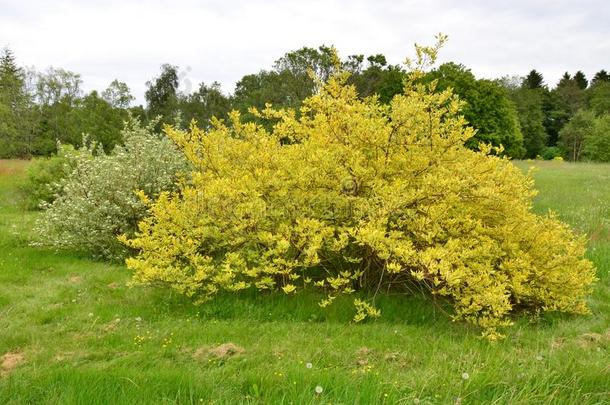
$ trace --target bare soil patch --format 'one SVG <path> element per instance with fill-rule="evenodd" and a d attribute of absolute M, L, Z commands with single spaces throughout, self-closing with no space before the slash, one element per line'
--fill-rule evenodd
<path fill-rule="evenodd" d="M 203 354 L 202 350 L 206 350 L 208 354 L 213 356 L 219 359 L 225 359 L 245 353 L 245 349 L 242 347 L 230 342 L 228 342 L 216 347 L 209 349 L 201 348 L 196 351 L 194 355 L 195 357 L 199 353 L 199 358 Z"/>
<path fill-rule="evenodd" d="M 25 357 L 23 353 L 19 352 L 9 352 L 0 357 L 0 376 L 4 376 L 8 374 L 17 367 L 25 361 Z"/>

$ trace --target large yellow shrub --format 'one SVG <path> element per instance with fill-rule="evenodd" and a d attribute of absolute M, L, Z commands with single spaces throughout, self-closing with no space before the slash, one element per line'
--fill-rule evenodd
<path fill-rule="evenodd" d="M 280 289 L 288 294 L 305 287 L 324 289 L 329 295 L 320 305 L 328 306 L 337 295 L 361 290 L 376 291 L 408 289 L 414 282 L 426 286 L 435 294 L 448 297 L 455 307 L 455 318 L 479 324 L 490 338 L 498 335 L 495 328 L 509 324 L 508 314 L 516 308 L 546 311 L 586 312 L 585 298 L 595 277 L 592 264 L 583 258 L 586 242 L 553 217 L 532 214 L 533 183 L 507 160 L 494 155 L 489 147 L 475 153 L 462 145 L 474 134 L 460 114 L 461 102 L 449 91 L 435 93 L 433 87 L 407 82 L 404 94 L 396 96 L 389 106 L 380 105 L 375 98 L 360 100 L 341 72 L 327 82 L 318 94 L 306 100 L 299 113 L 267 109 L 259 114 L 275 123 L 271 131 L 251 123 L 242 123 L 238 114 L 232 113 L 229 124 L 218 123 L 206 133 L 193 125 L 188 132 L 167 128 L 168 135 L 178 144 L 196 169 L 178 193 L 162 193 L 157 201 L 149 201 L 151 215 L 140 223 L 136 238 L 123 241 L 140 252 L 126 262 L 138 281 L 148 283 L 162 282 L 197 300 L 206 300 L 221 290 Z M 356 299 L 356 320 L 379 314 L 372 301 Z"/>

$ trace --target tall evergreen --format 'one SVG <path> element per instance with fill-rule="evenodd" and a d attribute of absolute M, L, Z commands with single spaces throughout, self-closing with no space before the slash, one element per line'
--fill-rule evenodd
<path fill-rule="evenodd" d="M 610 82 L 610 75 L 606 70 L 602 69 L 596 73 L 591 82 L 591 86 L 594 86 L 598 84 L 606 82 Z"/>
<path fill-rule="evenodd" d="M 8 48 L 4 48 L 0 57 L 0 78 L 4 79 L 6 77 L 17 77 L 23 79 L 23 71 L 17 66 L 15 57 L 12 51 Z"/>
<path fill-rule="evenodd" d="M 566 86 L 573 80 L 571 76 L 568 72 L 565 72 L 558 83 L 557 87 L 561 87 Z"/>
<path fill-rule="evenodd" d="M 538 72 L 534 69 L 535 70 L 531 70 L 529 74 L 524 78 L 523 85 L 524 88 L 533 89 L 543 88 L 545 86 L 544 81 L 542 74 Z"/>
<path fill-rule="evenodd" d="M 0 96 L 4 102 L 14 107 L 19 100 L 23 93 L 24 79 L 24 71 L 17 66 L 15 57 L 10 49 L 5 48 L 0 57 Z"/>
<path fill-rule="evenodd" d="M 585 74 L 581 71 L 580 70 L 576 72 L 574 76 L 574 80 L 578 87 L 582 90 L 586 89 L 588 86 L 588 81 L 586 78 Z"/>
<path fill-rule="evenodd" d="M 30 154 L 31 146 L 31 128 L 29 128 L 28 109 L 29 99 L 24 87 L 24 73 L 22 69 L 18 67 L 15 57 L 10 49 L 5 48 L 0 57 L 0 158 L 21 157 L 25 157 Z"/>

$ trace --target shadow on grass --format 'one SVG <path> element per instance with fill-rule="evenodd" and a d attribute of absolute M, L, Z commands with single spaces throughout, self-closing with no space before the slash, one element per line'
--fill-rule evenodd
<path fill-rule="evenodd" d="M 145 294 L 150 304 L 166 314 L 198 318 L 202 320 L 236 320 L 241 319 L 264 322 L 277 321 L 351 323 L 356 312 L 352 301 L 356 298 L 367 298 L 365 294 L 340 295 L 332 304 L 325 308 L 319 307 L 319 302 L 327 296 L 321 292 L 309 289 L 302 290 L 295 294 L 287 295 L 281 292 L 262 292 L 254 290 L 248 290 L 237 293 L 221 293 L 209 301 L 201 304 L 195 304 L 188 298 L 161 287 L 148 287 L 140 286 L 135 288 L 141 294 Z M 451 324 L 449 317 L 452 308 L 446 302 L 434 305 L 428 297 L 396 294 L 392 295 L 378 295 L 375 300 L 375 306 L 381 310 L 381 318 L 363 322 L 396 323 L 412 325 L 433 325 L 437 323 Z"/>

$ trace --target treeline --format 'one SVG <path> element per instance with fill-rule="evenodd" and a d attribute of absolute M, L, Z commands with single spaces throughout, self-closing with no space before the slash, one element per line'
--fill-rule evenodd
<path fill-rule="evenodd" d="M 239 111 L 246 120 L 259 120 L 250 107 L 261 109 L 268 103 L 280 108 L 298 108 L 303 100 L 317 91 L 321 85 L 338 67 L 351 73 L 349 82 L 354 85 L 361 97 L 377 96 L 382 103 L 389 103 L 393 96 L 403 91 L 403 82 L 408 72 L 402 66 L 389 64 L 383 55 L 353 55 L 342 61 L 337 61 L 332 48 L 322 46 L 318 48 L 304 48 L 289 52 L 276 61 L 271 69 L 247 75 L 238 81 L 232 94 L 225 94 L 217 82 L 210 84 L 201 83 L 191 94 L 180 93 L 178 67 L 167 64 L 161 66 L 160 74 L 146 83 L 145 106 L 130 106 L 134 99 L 125 83 L 115 80 L 104 90 L 83 94 L 81 75 L 61 69 L 49 69 L 44 72 L 36 72 L 19 67 L 11 51 L 5 48 L 0 60 L 0 158 L 25 157 L 51 154 L 56 151 L 57 142 L 80 145 L 84 134 L 108 151 L 121 142 L 121 129 L 130 114 L 147 123 L 161 117 L 157 129 L 165 122 L 186 128 L 193 119 L 202 127 L 209 127 L 212 117 L 226 120 L 231 109 Z M 495 146 L 503 145 L 508 155 L 515 158 L 532 158 L 610 161 L 610 75 L 602 69 L 589 82 L 582 72 L 566 73 L 555 87 L 549 87 L 540 73 L 533 69 L 526 77 L 508 77 L 498 80 L 477 79 L 469 69 L 460 64 L 446 63 L 428 73 L 423 81 L 437 80 L 438 91 L 450 88 L 465 102 L 462 112 L 470 124 L 477 129 L 477 134 L 467 145 L 475 149 L 482 140 Z"/>

